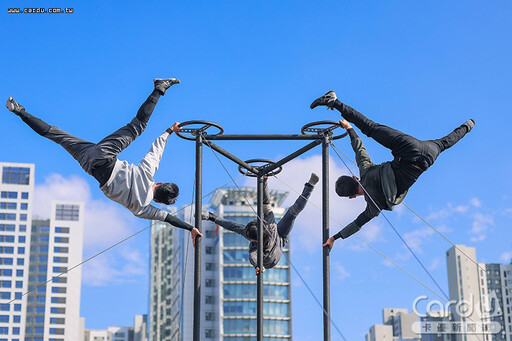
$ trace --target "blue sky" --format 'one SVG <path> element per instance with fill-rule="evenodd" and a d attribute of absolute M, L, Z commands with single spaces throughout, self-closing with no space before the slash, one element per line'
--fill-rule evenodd
<path fill-rule="evenodd" d="M 175 121 L 204 119 L 220 123 L 227 133 L 298 133 L 303 124 L 322 119 L 339 119 L 336 112 L 308 108 L 312 100 L 334 88 L 341 100 L 377 121 L 425 140 L 443 136 L 470 117 L 476 120 L 476 128 L 458 144 L 444 153 L 410 190 L 406 203 L 444 232 L 452 242 L 476 247 L 479 262 L 508 262 L 511 257 L 512 182 L 510 178 L 511 76 L 511 3 L 503 1 L 433 1 L 426 3 L 403 1 L 312 1 L 254 2 L 159 1 L 133 2 L 23 1 L 6 6 L 74 7 L 74 14 L 8 14 L 4 7 L 0 27 L 4 47 L 0 59 L 0 95 L 14 97 L 31 113 L 82 138 L 95 142 L 129 121 L 151 91 L 154 77 L 177 77 L 183 81 L 162 97 L 144 134 L 119 156 L 134 163 L 143 157 L 153 140 Z M 107 226 L 99 230 L 97 220 L 89 217 L 84 256 L 91 255 L 149 224 L 105 199 L 95 183 L 62 148 L 36 134 L 5 108 L 0 116 L 2 161 L 36 163 L 36 186 L 41 199 L 49 193 L 86 201 L 96 219 L 101 216 Z M 411 307 L 413 299 L 427 291 L 355 239 L 337 243 L 332 254 L 332 316 L 348 340 L 362 339 L 370 326 L 381 321 L 382 307 Z M 147 312 L 149 233 L 145 232 L 83 268 L 82 311 L 88 329 L 131 324 L 134 315 Z M 419 222 L 403 207 L 386 215 L 408 241 L 446 292 L 447 280 L 444 254 L 450 245 Z M 320 298 L 321 291 L 320 213 L 311 206 L 297 222 L 292 239 L 293 262 Z M 182 192 L 178 205 L 186 205 L 192 198 L 194 144 L 172 136 L 156 178 L 179 183 Z M 435 288 L 381 216 L 360 232 L 362 237 L 427 284 Z M 294 276 L 294 340 L 317 340 L 322 330 L 321 314 L 310 295 Z M 302 146 L 301 142 L 226 142 L 221 145 L 243 159 L 259 157 L 277 159 Z M 319 147 L 285 169 L 281 178 L 299 191 L 310 170 L 320 172 Z M 205 149 L 204 194 L 230 180 L 211 152 Z M 356 217 L 365 203 L 331 198 L 331 214 L 344 224 Z M 374 162 L 388 161 L 392 155 L 384 148 L 364 136 L 364 142 Z M 348 172 L 332 152 L 331 184 L 337 175 Z M 335 144 L 350 155 L 348 140 L 340 140 Z M 231 173 L 236 175 L 236 167 L 225 161 Z M 273 179 L 271 186 L 284 188 L 282 183 Z M 319 190 L 312 198 L 320 205 Z M 333 329 L 333 340 L 341 339 Z M 333 225 L 333 234 L 341 227 Z"/>

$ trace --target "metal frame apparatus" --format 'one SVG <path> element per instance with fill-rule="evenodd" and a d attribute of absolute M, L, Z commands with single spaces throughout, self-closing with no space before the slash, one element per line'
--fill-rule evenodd
<path fill-rule="evenodd" d="M 326 242 L 329 237 L 329 145 L 331 141 L 345 137 L 347 133 L 334 136 L 333 131 L 341 126 L 335 121 L 322 121 L 312 122 L 302 127 L 301 134 L 282 135 L 276 134 L 259 135 L 249 134 L 243 135 L 239 134 L 225 135 L 223 127 L 213 122 L 195 120 L 181 123 L 182 131 L 175 133 L 181 138 L 196 142 L 195 212 L 202 212 L 202 180 L 203 144 L 239 165 L 239 170 L 242 174 L 257 178 L 258 241 L 257 258 L 258 267 L 262 269 L 263 257 L 263 235 L 264 231 L 263 220 L 263 177 L 275 175 L 281 171 L 283 165 L 321 144 L 322 149 L 322 243 Z M 254 159 L 243 161 L 212 142 L 218 140 L 237 140 L 241 141 L 258 140 L 296 140 L 313 141 L 303 147 L 280 160 L 275 162 L 264 159 Z M 201 257 L 201 241 L 199 237 L 196 241 L 194 267 L 194 304 L 193 341 L 200 341 L 200 337 Z M 327 247 L 323 249 L 323 311 L 324 341 L 330 340 L 330 272 L 329 251 Z M 263 341 L 263 274 L 261 271 L 257 277 L 257 341 Z M 202 229 L 201 214 L 195 214 L 195 226 L 200 232 Z M 215 134 L 208 134 L 207 130 L 213 127 L 219 131 Z M 250 165 L 255 163 L 265 163 L 260 166 Z"/>

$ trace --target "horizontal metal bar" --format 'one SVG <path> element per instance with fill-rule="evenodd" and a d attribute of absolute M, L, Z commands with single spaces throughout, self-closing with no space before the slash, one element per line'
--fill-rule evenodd
<path fill-rule="evenodd" d="M 264 171 L 266 175 L 267 174 L 277 168 L 292 160 L 310 150 L 318 145 L 322 143 L 322 140 L 316 140 L 303 147 L 291 154 L 273 164 L 269 165 L 269 166 L 262 169 L 262 171 Z"/>
<path fill-rule="evenodd" d="M 246 135 L 242 134 L 234 134 L 228 135 L 222 134 L 224 135 L 203 135 L 203 138 L 207 140 L 268 140 L 323 140 L 323 135 L 295 134 L 290 135 L 270 134 L 255 135 L 249 134 Z"/>
<path fill-rule="evenodd" d="M 242 167 L 251 172 L 257 175 L 259 173 L 258 169 L 248 164 L 225 150 L 217 145 L 211 142 L 202 142 L 211 148 Z"/>

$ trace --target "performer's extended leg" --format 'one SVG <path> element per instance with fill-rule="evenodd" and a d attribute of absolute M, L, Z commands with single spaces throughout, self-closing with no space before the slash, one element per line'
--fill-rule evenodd
<path fill-rule="evenodd" d="M 90 170 L 87 164 L 86 152 L 95 146 L 95 144 L 76 137 L 54 126 L 48 124 L 42 120 L 28 113 L 23 106 L 19 105 L 11 96 L 7 103 L 7 108 L 18 116 L 38 134 L 51 140 L 59 144 L 64 148 L 79 162 L 83 169 L 90 174 Z"/>
<path fill-rule="evenodd" d="M 288 237 L 293 227 L 295 219 L 299 214 L 304 209 L 317 181 L 318 181 L 318 176 L 313 173 L 311 178 L 304 186 L 303 190 L 301 194 L 296 200 L 293 205 L 289 207 L 289 208 L 283 217 L 279 222 L 277 226 L 278 232 L 285 244 L 288 242 Z"/>
<path fill-rule="evenodd" d="M 420 141 L 414 137 L 395 129 L 375 122 L 369 119 L 359 112 L 349 106 L 344 104 L 337 99 L 334 106 L 346 120 L 352 123 L 361 130 L 362 133 L 372 138 L 379 143 L 392 151 L 394 157 L 413 158 L 419 152 L 421 152 Z"/>
<path fill-rule="evenodd" d="M 102 157 L 106 159 L 110 158 L 114 158 L 123 150 L 127 147 L 144 131 L 158 101 L 162 93 L 159 90 L 155 89 L 141 106 L 138 111 L 136 117 L 131 120 L 131 122 L 109 135 L 96 144 Z"/>

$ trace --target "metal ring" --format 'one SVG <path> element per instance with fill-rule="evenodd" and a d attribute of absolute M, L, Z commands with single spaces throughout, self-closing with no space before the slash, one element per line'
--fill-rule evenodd
<path fill-rule="evenodd" d="M 185 128 L 175 134 L 183 139 L 195 141 L 198 134 L 205 132 L 208 128 L 213 127 L 217 128 L 219 131 L 218 133 L 213 135 L 209 134 L 209 135 L 214 136 L 222 135 L 224 131 L 222 127 L 218 124 L 212 122 L 201 120 L 193 120 L 179 123 L 179 127 L 184 127 L 190 125 L 199 124 L 204 126 L 197 128 Z M 189 133 L 193 136 L 187 136 L 182 133 Z"/>
<path fill-rule="evenodd" d="M 322 120 L 324 121 L 317 121 L 309 123 L 305 125 L 301 128 L 301 133 L 304 135 L 316 135 L 310 133 L 316 133 L 317 135 L 326 134 L 332 135 L 334 130 L 341 127 L 338 121 Z M 348 135 L 346 131 L 345 133 L 331 137 L 332 140 L 336 140 L 344 137 Z M 330 127 L 322 128 L 313 128 L 319 125 L 330 125 Z"/>
<path fill-rule="evenodd" d="M 263 169 L 264 171 L 264 168 L 272 164 L 275 164 L 276 162 L 272 160 L 266 159 L 251 159 L 244 162 L 248 163 L 246 164 L 257 163 L 265 163 L 267 164 L 254 168 Z M 251 172 L 247 170 L 241 166 L 239 166 L 238 169 L 240 173 L 246 176 L 253 177 L 257 177 L 258 175 Z M 273 176 L 279 174 L 282 170 L 282 166 L 279 166 L 277 169 L 273 170 L 267 174 L 265 175 L 269 176 Z"/>

